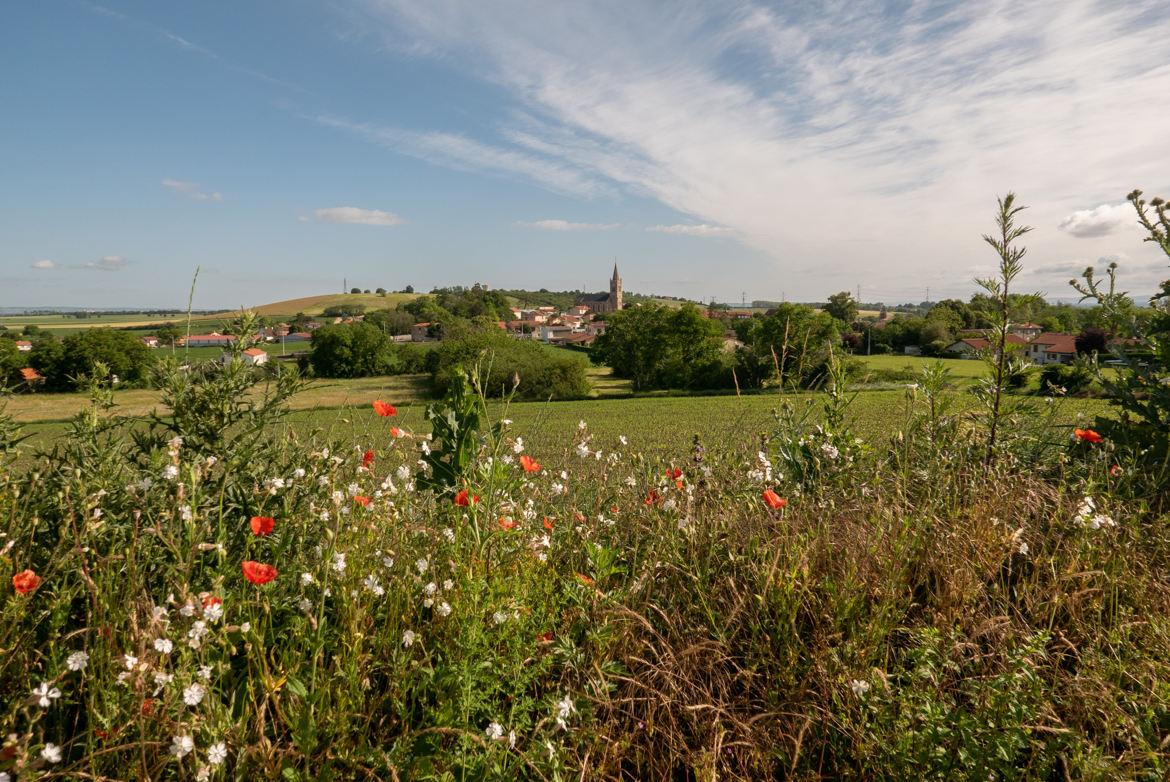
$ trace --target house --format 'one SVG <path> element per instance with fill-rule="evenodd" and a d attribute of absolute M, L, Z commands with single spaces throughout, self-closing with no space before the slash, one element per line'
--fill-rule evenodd
<path fill-rule="evenodd" d="M 217 332 L 211 332 L 213 333 L 201 335 L 192 335 L 188 337 L 180 343 L 188 347 L 226 347 L 236 340 L 236 335 L 224 335 Z"/>
<path fill-rule="evenodd" d="M 46 382 L 46 378 L 39 373 L 35 368 L 23 368 L 19 370 L 24 383 L 31 388 L 41 386 Z"/>
<path fill-rule="evenodd" d="M 576 297 L 575 306 L 584 306 L 596 312 L 611 312 L 623 309 L 622 290 L 622 284 L 616 263 L 615 264 L 609 292 L 605 293 L 586 294 Z"/>
<path fill-rule="evenodd" d="M 440 327 L 439 323 L 425 322 L 411 325 L 411 342 L 428 342 L 437 341 L 437 334 Z"/>
<path fill-rule="evenodd" d="M 590 312 L 590 307 L 583 305 L 575 305 L 567 310 L 567 314 L 576 317 L 583 317 Z"/>
<path fill-rule="evenodd" d="M 992 350 L 996 343 L 982 337 L 966 337 L 959 340 L 947 348 L 948 352 L 959 354 L 960 358 L 976 358 L 980 351 Z M 1029 344 L 1022 338 L 1013 334 L 1007 334 L 1006 341 L 1008 345 L 1023 346 Z"/>
<path fill-rule="evenodd" d="M 32 348 L 32 342 L 25 340 L 19 340 L 15 342 L 17 349 L 21 352 L 30 352 Z"/>
<path fill-rule="evenodd" d="M 312 338 L 312 334 L 308 332 L 296 332 L 294 333 L 289 333 L 282 337 L 281 336 L 281 341 L 286 344 L 289 343 L 310 341 Z"/>
<path fill-rule="evenodd" d="M 572 329 L 564 326 L 542 325 L 537 328 L 536 335 L 537 339 L 548 343 L 561 342 L 566 338 L 573 333 Z"/>
<path fill-rule="evenodd" d="M 1076 335 L 1057 332 L 1043 332 L 1030 342 L 1028 346 L 1028 359 L 1035 364 L 1067 364 L 1072 362 L 1076 355 Z"/>
<path fill-rule="evenodd" d="M 1010 333 L 1017 335 L 1030 342 L 1039 336 L 1043 331 L 1043 327 L 1039 325 L 1031 323 L 1015 324 L 1010 328 Z"/>
<path fill-rule="evenodd" d="M 250 366 L 258 366 L 266 363 L 269 359 L 269 354 L 264 350 L 257 348 L 248 348 L 241 352 L 241 357 L 244 364 Z M 232 359 L 232 353 L 226 352 L 221 355 L 220 362 L 225 365 L 230 363 Z"/>
<path fill-rule="evenodd" d="M 153 336 L 147 336 L 141 337 L 138 340 L 150 348 L 159 348 L 159 341 L 157 337 Z"/>

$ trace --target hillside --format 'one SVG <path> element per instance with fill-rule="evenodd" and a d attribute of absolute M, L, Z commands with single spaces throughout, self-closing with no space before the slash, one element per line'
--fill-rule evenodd
<path fill-rule="evenodd" d="M 399 303 L 413 300 L 422 294 L 389 293 L 384 295 L 378 294 L 345 294 L 339 293 L 305 297 L 271 303 L 253 307 L 258 314 L 274 317 L 294 317 L 299 311 L 311 316 L 319 315 L 328 307 L 345 304 L 355 304 L 364 305 L 368 310 L 372 310 L 396 307 Z M 221 318 L 233 316 L 235 312 L 226 312 L 215 316 Z"/>

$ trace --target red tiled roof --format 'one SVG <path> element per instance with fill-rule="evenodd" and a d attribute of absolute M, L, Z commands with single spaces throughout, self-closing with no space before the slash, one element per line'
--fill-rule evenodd
<path fill-rule="evenodd" d="M 243 351 L 244 355 L 256 356 L 261 355 L 267 355 L 266 351 L 256 348 L 250 348 Z"/>
<path fill-rule="evenodd" d="M 31 382 L 44 379 L 44 377 L 37 372 L 34 368 L 21 368 L 20 372 L 24 381 Z"/>
<path fill-rule="evenodd" d="M 1043 352 L 1047 353 L 1070 354 L 1076 354 L 1076 349 L 1075 344 L 1076 336 L 1069 334 L 1064 334 L 1060 335 L 1053 335 L 1040 344 L 1047 345 Z M 1038 337 L 1036 342 L 1040 341 Z"/>

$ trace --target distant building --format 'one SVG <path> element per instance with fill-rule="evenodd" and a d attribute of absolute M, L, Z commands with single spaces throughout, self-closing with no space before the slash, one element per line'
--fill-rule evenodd
<path fill-rule="evenodd" d="M 432 336 L 433 330 L 438 328 L 439 324 L 430 322 L 412 324 L 411 329 L 411 342 L 426 342 L 437 341 L 436 337 Z"/>
<path fill-rule="evenodd" d="M 622 284 L 616 263 L 615 264 L 609 292 L 605 293 L 586 294 L 576 297 L 574 305 L 587 307 L 593 311 L 598 313 L 619 311 L 623 308 L 622 291 Z"/>
<path fill-rule="evenodd" d="M 159 345 L 159 341 L 157 337 L 151 336 L 146 336 L 138 339 L 149 348 L 157 348 Z"/>
<path fill-rule="evenodd" d="M 23 368 L 19 370 L 24 383 L 31 388 L 34 388 L 42 385 L 46 382 L 46 378 L 39 373 L 35 368 Z"/>
<path fill-rule="evenodd" d="M 1075 359 L 1076 353 L 1075 341 L 1077 335 L 1055 332 L 1043 332 L 1028 344 L 1028 357 L 1032 363 L 1040 365 L 1057 363 L 1062 364 L 1069 364 Z"/>
<path fill-rule="evenodd" d="M 217 332 L 203 335 L 192 335 L 183 341 L 186 347 L 225 347 L 233 343 L 236 339 L 235 335 L 224 335 Z"/>
<path fill-rule="evenodd" d="M 269 359 L 269 354 L 264 350 L 257 348 L 249 348 L 242 351 L 241 356 L 244 364 L 251 366 L 258 366 L 266 363 Z M 221 357 L 221 363 L 226 365 L 232 361 L 232 353 L 225 352 Z"/>
<path fill-rule="evenodd" d="M 22 352 L 30 352 L 32 348 L 32 342 L 25 340 L 19 340 L 15 343 L 18 350 Z"/>

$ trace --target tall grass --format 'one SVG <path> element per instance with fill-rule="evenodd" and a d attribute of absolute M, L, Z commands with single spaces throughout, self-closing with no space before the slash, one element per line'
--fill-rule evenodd
<path fill-rule="evenodd" d="M 687 456 L 653 457 L 583 423 L 562 433 L 570 448 L 534 454 L 502 414 L 471 396 L 428 415 L 453 442 L 433 440 L 369 409 L 370 435 L 347 441 L 277 425 L 299 381 L 280 372 L 258 394 L 237 365 L 173 377 L 163 385 L 175 413 L 145 425 L 104 415 L 105 387 L 95 380 L 92 405 L 51 450 L 0 476 L 1 552 L 13 577 L 0 584 L 0 771 L 18 779 L 826 779 L 1164 779 L 1170 738 L 1170 543 L 1161 479 L 1107 440 L 1050 427 L 1042 417 L 1001 415 L 996 462 L 987 465 L 985 423 L 955 407 L 942 369 L 923 376 L 883 438 L 865 441 L 849 428 L 849 398 L 832 385 L 820 418 L 781 410 L 768 437 L 715 447 L 699 421 L 645 420 L 646 429 L 699 429 Z M 765 502 L 767 488 L 787 503 Z"/>

